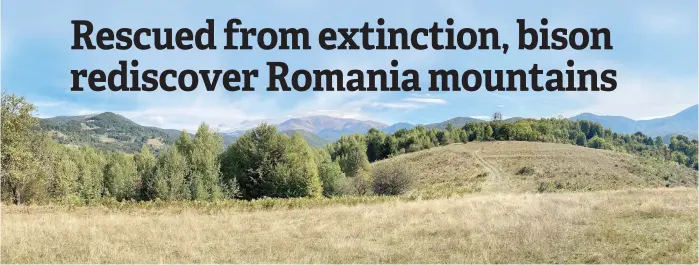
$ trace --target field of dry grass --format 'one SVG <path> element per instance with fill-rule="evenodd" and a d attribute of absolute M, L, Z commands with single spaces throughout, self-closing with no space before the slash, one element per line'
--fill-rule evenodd
<path fill-rule="evenodd" d="M 650 163 L 636 156 L 624 153 L 600 150 L 564 144 L 507 141 L 505 142 L 474 142 L 466 144 L 455 144 L 400 156 L 390 159 L 412 168 L 418 175 L 418 182 L 411 194 L 429 197 L 451 194 L 459 195 L 477 192 L 495 192 L 500 193 L 580 191 L 611 190 L 633 188 L 678 187 L 697 187 L 697 174 L 694 170 L 667 162 Z"/>
<path fill-rule="evenodd" d="M 12 206 L 4 213 L 2 223 L 2 263 L 321 263 L 611 263 L 697 263 L 697 202 L 696 189 L 683 188 L 646 190 L 535 194 L 506 194 L 474 195 L 458 198 L 350 206 L 330 206 L 325 208 L 244 212 L 232 210 L 209 215 L 191 211 L 147 213 L 105 213 L 85 208 L 66 214 L 41 211 L 41 205 L 18 209 Z"/>
<path fill-rule="evenodd" d="M 462 145 L 452 145 L 444 147 L 435 148 L 402 155 L 383 161 L 375 162 L 378 163 L 384 163 L 390 161 L 397 162 L 404 166 L 410 167 L 410 170 L 416 172 L 416 183 L 410 194 L 416 196 L 431 198 L 432 197 L 443 197 L 447 195 L 459 195 L 468 194 L 481 191 L 484 183 L 488 181 L 488 174 L 487 170 L 483 165 L 476 162 L 476 159 L 472 153 Z"/>
<path fill-rule="evenodd" d="M 390 158 L 416 172 L 418 181 L 408 194 L 397 197 L 368 196 L 327 199 L 266 199 L 249 202 L 241 201 L 160 203 L 120 203 L 75 207 L 67 205 L 21 206 L 2 205 L 1 263 L 697 263 L 697 176 L 695 171 L 657 162 L 649 163 L 636 156 L 568 145 L 516 142 L 490 142 L 451 145 Z"/>
<path fill-rule="evenodd" d="M 642 158 L 629 154 L 604 150 L 600 150 L 571 145 L 529 142 L 492 142 L 490 143 L 474 143 L 465 145 L 466 149 L 476 152 L 488 163 L 498 168 L 513 185 L 511 191 L 538 191 L 543 188 L 547 191 L 564 190 L 582 191 L 591 190 L 605 190 L 650 187 L 673 187 L 680 186 L 697 187 L 697 171 L 669 162 L 658 162 L 652 164 Z M 521 171 L 526 168 L 525 172 Z"/>

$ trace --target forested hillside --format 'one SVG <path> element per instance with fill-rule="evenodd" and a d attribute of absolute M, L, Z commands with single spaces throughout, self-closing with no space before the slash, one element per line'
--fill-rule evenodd
<path fill-rule="evenodd" d="M 170 129 L 163 129 L 155 127 L 142 126 L 120 115 L 110 112 L 100 113 L 100 114 L 77 116 L 61 116 L 50 118 L 40 119 L 40 128 L 48 132 L 57 143 L 73 146 L 89 146 L 103 151 L 133 153 L 137 153 L 144 144 L 156 151 L 174 142 L 182 131 Z M 330 142 L 314 133 L 299 129 L 294 130 L 290 129 L 282 132 L 291 136 L 298 132 L 312 147 L 321 147 Z M 240 135 L 227 133 L 221 135 L 225 146 L 232 144 Z"/>
<path fill-rule="evenodd" d="M 345 136 L 323 148 L 311 148 L 300 134 L 288 135 L 278 132 L 275 126 L 263 124 L 245 133 L 231 145 L 224 147 L 223 137 L 202 123 L 193 138 L 187 133 L 181 132 L 171 145 L 163 143 L 157 156 L 153 154 L 153 145 L 147 143 L 151 136 L 172 137 L 165 132 L 149 130 L 123 121 L 123 117 L 112 114 L 84 117 L 79 124 L 74 120 L 56 122 L 40 126 L 38 118 L 33 117 L 34 107 L 23 99 L 10 95 L 2 95 L 2 189 L 2 200 L 19 204 L 30 202 L 63 201 L 89 203 L 104 200 L 210 200 L 230 198 L 254 199 L 264 197 L 309 197 L 370 194 L 389 195 L 401 194 L 409 190 L 411 172 L 401 165 L 373 168 L 370 163 L 403 154 L 459 142 L 508 141 L 526 141 L 568 144 L 632 154 L 697 169 L 697 140 L 691 140 L 684 136 L 673 136 L 667 146 L 660 137 L 652 138 L 641 133 L 627 134 L 615 133 L 594 122 L 563 119 L 521 119 L 514 122 L 501 121 L 498 113 L 492 122 L 467 123 L 462 128 L 447 124 L 444 130 L 430 129 L 420 126 L 410 129 L 400 129 L 391 135 L 372 128 L 365 135 L 357 134 Z M 86 146 L 77 148 L 58 144 L 40 128 L 70 126 L 75 133 L 85 130 L 101 130 L 117 139 L 123 132 L 140 133 L 141 139 L 123 138 L 123 143 L 140 144 L 138 154 L 102 151 Z M 665 170 L 661 167 L 652 170 Z"/>
<path fill-rule="evenodd" d="M 163 147 L 174 143 L 182 131 L 140 125 L 118 114 L 109 112 L 99 114 L 76 116 L 59 116 L 50 118 L 40 119 L 40 128 L 48 132 L 57 143 L 72 146 L 89 146 L 98 150 L 114 152 L 137 153 L 145 143 L 156 152 Z M 343 135 L 349 135 L 359 132 L 363 133 L 374 126 L 381 127 L 386 126 L 376 122 L 334 118 L 325 116 L 314 116 L 302 118 L 291 119 L 279 125 L 277 130 L 291 137 L 297 133 L 301 135 L 311 147 L 323 147 L 332 141 L 327 139 L 338 139 Z M 225 147 L 232 144 L 248 130 L 237 130 L 239 131 L 221 133 Z M 408 128 L 415 127 L 410 124 Z M 398 126 L 394 131 L 402 127 Z"/>
<path fill-rule="evenodd" d="M 146 145 L 154 149 L 159 149 L 167 145 L 171 145 L 178 136 L 180 132 L 176 130 L 169 130 L 152 127 L 142 126 L 120 115 L 110 112 L 107 112 L 99 114 L 93 115 L 66 117 L 62 116 L 40 120 L 40 128 L 51 133 L 53 139 L 60 144 L 77 145 L 75 146 L 89 145 L 102 150 L 127 152 L 134 153 L 141 149 L 141 146 Z"/>

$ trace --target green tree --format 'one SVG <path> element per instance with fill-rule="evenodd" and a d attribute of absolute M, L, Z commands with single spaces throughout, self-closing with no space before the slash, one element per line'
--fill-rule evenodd
<path fill-rule="evenodd" d="M 54 144 L 51 149 L 53 153 L 53 158 L 46 168 L 50 168 L 54 171 L 50 175 L 49 173 L 47 181 L 49 195 L 54 198 L 60 200 L 69 200 L 72 198 L 77 198 L 78 194 L 77 182 L 78 168 L 72 157 L 76 155 L 75 152 L 70 149 Z"/>
<path fill-rule="evenodd" d="M 452 139 L 451 133 L 447 130 L 441 130 L 436 133 L 436 137 L 438 141 L 439 145 L 447 145 L 454 142 L 453 137 Z"/>
<path fill-rule="evenodd" d="M 657 147 L 662 147 L 664 146 L 664 142 L 661 136 L 657 136 L 654 141 L 654 145 Z"/>
<path fill-rule="evenodd" d="M 382 152 L 382 157 L 387 158 L 394 155 L 398 152 L 399 143 L 397 139 L 394 135 L 387 135 L 384 140 L 383 147 L 382 145 L 383 154 Z"/>
<path fill-rule="evenodd" d="M 366 152 L 366 145 L 363 139 L 360 135 L 352 135 L 348 136 L 343 136 L 336 142 L 330 146 L 331 150 L 330 153 L 333 160 L 338 162 L 342 170 L 346 176 L 351 177 L 365 176 L 370 170 L 370 164 Z"/>
<path fill-rule="evenodd" d="M 489 140 L 491 139 L 493 134 L 493 130 L 491 126 L 490 125 L 486 125 L 484 128 L 483 135 L 484 140 Z"/>
<path fill-rule="evenodd" d="M 307 144 L 299 134 L 291 137 L 278 133 L 274 126 L 263 124 L 249 131 L 243 135 L 233 144 L 228 148 L 222 156 L 221 168 L 223 181 L 229 184 L 234 178 L 240 189 L 241 197 L 248 199 L 264 197 L 315 197 L 321 195 L 322 189 L 313 152 Z"/>
<path fill-rule="evenodd" d="M 466 131 L 462 130 L 458 130 L 460 137 L 459 137 L 461 142 L 463 143 L 467 143 L 469 140 L 469 136 Z"/>
<path fill-rule="evenodd" d="M 103 169 L 106 161 L 104 156 L 89 147 L 82 147 L 77 150 L 75 160 L 78 167 L 78 175 L 77 179 L 78 185 L 78 191 L 79 195 L 84 201 L 89 202 L 101 198 L 103 185 Z"/>
<path fill-rule="evenodd" d="M 180 154 L 178 148 L 170 148 L 159 155 L 158 159 L 153 184 L 155 197 L 164 200 L 183 200 L 190 199 L 191 194 L 186 181 L 187 162 L 184 156 Z"/>
<path fill-rule="evenodd" d="M 281 197 L 285 198 L 294 197 L 320 197 L 322 193 L 322 184 L 318 175 L 318 169 L 314 158 L 313 160 L 314 153 L 302 136 L 297 133 L 293 137 L 283 136 L 287 142 L 284 151 L 282 154 L 282 163 L 277 163 L 273 168 L 271 177 L 269 182 L 272 192 L 271 197 Z"/>
<path fill-rule="evenodd" d="M 323 191 L 323 196 L 330 196 L 339 195 L 343 192 L 342 189 L 342 185 L 346 183 L 346 178 L 339 165 L 336 161 L 332 161 L 332 160 L 326 148 L 323 148 L 316 150 L 316 162 L 318 165 L 318 171 L 319 177 L 322 183 Z"/>
<path fill-rule="evenodd" d="M 576 137 L 576 145 L 582 146 L 586 146 L 587 144 L 587 140 L 585 135 L 583 134 L 578 134 Z"/>
<path fill-rule="evenodd" d="M 222 136 L 212 131 L 207 124 L 202 123 L 198 129 L 193 141 L 191 157 L 191 170 L 192 176 L 190 184 L 191 195 L 192 199 L 219 199 L 222 195 L 220 185 L 220 165 L 219 156 L 223 149 L 223 143 Z"/>
<path fill-rule="evenodd" d="M 178 150 L 179 153 L 185 157 L 188 161 L 192 158 L 192 154 L 194 147 L 194 145 L 189 133 L 187 133 L 185 129 L 180 134 L 174 145 Z"/>
<path fill-rule="evenodd" d="M 2 155 L 0 177 L 2 180 L 2 187 L 4 191 L 10 193 L 12 203 L 21 204 L 31 200 L 32 195 L 43 185 L 41 177 L 36 171 L 40 165 L 40 161 L 37 159 L 39 155 L 34 144 L 40 137 L 35 129 L 38 124 L 38 119 L 31 116 L 35 110 L 34 105 L 30 104 L 22 97 L 17 97 L 12 95 L 2 94 L 1 126 L 2 132 L 0 135 L 2 147 Z"/>
<path fill-rule="evenodd" d="M 381 131 L 374 128 L 371 128 L 366 135 L 367 151 L 367 156 L 369 161 L 371 162 L 386 158 L 383 154 L 384 154 L 383 146 L 385 139 L 385 134 Z"/>
<path fill-rule="evenodd" d="M 672 152 L 672 160 L 676 162 L 681 165 L 687 165 L 687 164 L 689 160 L 687 156 L 684 153 L 676 151 L 674 152 Z"/>
<path fill-rule="evenodd" d="M 107 163 L 105 166 L 103 175 L 104 179 L 103 184 L 104 184 L 103 195 L 105 197 L 113 197 L 120 201 L 125 200 L 136 199 L 138 194 L 137 183 L 138 185 L 138 171 L 131 155 L 120 153 L 115 153 L 110 155 Z"/>
<path fill-rule="evenodd" d="M 141 199 L 147 200 L 154 199 L 156 194 L 155 187 L 155 172 L 156 160 L 153 154 L 148 147 L 144 144 L 142 147 L 140 152 L 134 156 L 134 161 L 136 168 L 139 181 L 139 187 Z"/>
<path fill-rule="evenodd" d="M 328 147 L 332 158 L 338 163 L 342 171 L 348 178 L 349 185 L 355 194 L 367 194 L 371 192 L 371 175 L 370 164 L 366 154 L 366 146 L 364 139 L 361 135 L 352 135 L 348 136 L 343 136 L 336 142 Z M 425 132 L 423 129 L 423 136 L 426 136 Z"/>

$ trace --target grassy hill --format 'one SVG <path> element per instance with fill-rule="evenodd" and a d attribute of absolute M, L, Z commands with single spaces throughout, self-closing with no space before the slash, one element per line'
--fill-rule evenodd
<path fill-rule="evenodd" d="M 180 132 L 176 130 L 170 130 L 144 126 L 138 124 L 120 115 L 110 112 L 107 112 L 94 115 L 76 116 L 63 116 L 39 120 L 42 129 L 48 131 L 57 142 L 62 144 L 77 145 L 89 145 L 99 149 L 111 151 L 138 152 L 144 143 L 155 149 L 158 149 L 173 143 L 178 136 Z"/>
<path fill-rule="evenodd" d="M 437 197 L 453 194 L 464 194 L 480 192 L 500 192 L 513 193 L 611 190 L 633 188 L 676 187 L 695 187 L 697 183 L 696 171 L 673 163 L 645 158 L 623 153 L 582 147 L 573 145 L 533 142 L 503 141 L 505 142 L 474 142 L 466 144 L 455 144 L 398 156 L 374 163 L 396 163 L 409 168 L 417 174 L 417 183 L 410 194 L 418 196 Z"/>

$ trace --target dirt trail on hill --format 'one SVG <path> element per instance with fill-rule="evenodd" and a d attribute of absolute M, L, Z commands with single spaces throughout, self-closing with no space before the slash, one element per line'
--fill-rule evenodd
<path fill-rule="evenodd" d="M 484 192 L 507 192 L 511 191 L 509 188 L 509 184 L 505 175 L 495 166 L 491 164 L 484 159 L 479 155 L 480 149 L 475 151 L 471 152 L 478 162 L 485 168 L 488 173 L 488 181 L 483 185 L 482 190 Z"/>

